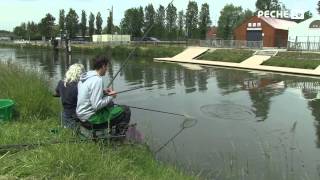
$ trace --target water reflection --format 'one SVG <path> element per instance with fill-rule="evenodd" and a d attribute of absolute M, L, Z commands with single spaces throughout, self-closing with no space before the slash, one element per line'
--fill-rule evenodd
<path fill-rule="evenodd" d="M 149 137 L 160 141 L 154 145 L 156 151 L 162 143 L 168 142 L 172 137 L 179 136 L 173 140 L 174 148 L 182 150 L 177 155 L 171 156 L 169 160 L 183 162 L 194 158 L 193 163 L 199 166 L 199 171 L 210 172 L 213 168 L 217 169 L 221 168 L 214 162 L 208 162 L 208 158 L 212 152 L 231 152 L 230 141 L 239 142 L 237 152 L 242 157 L 237 160 L 252 157 L 250 166 L 260 165 L 251 170 L 258 173 L 263 171 L 264 160 L 260 160 L 259 145 L 264 146 L 265 151 L 279 152 L 280 145 L 278 135 L 274 141 L 268 139 L 270 134 L 264 132 L 273 132 L 277 130 L 284 132 L 291 128 L 293 123 L 297 124 L 295 134 L 297 143 L 310 143 L 301 145 L 305 151 L 299 154 L 309 166 L 314 167 L 314 159 L 319 159 L 317 155 L 320 145 L 320 82 L 316 79 L 279 75 L 269 73 L 259 74 L 246 71 L 220 68 L 207 68 L 192 70 L 175 64 L 155 63 L 150 60 L 136 59 L 130 59 L 127 65 L 115 80 L 114 88 L 119 91 L 139 86 L 146 87 L 139 90 L 121 95 L 118 100 L 123 97 L 123 103 L 142 103 L 147 106 L 161 110 L 176 112 L 187 112 L 199 118 L 198 125 L 185 131 L 181 136 L 176 135 L 180 128 L 175 129 L 174 123 L 178 123 L 175 118 L 165 117 L 161 115 L 138 112 L 133 113 L 133 119 L 139 121 L 137 128 L 144 129 L 138 125 L 151 125 L 142 132 Z M 27 67 L 36 67 L 51 78 L 53 86 L 61 79 L 70 65 L 77 62 L 83 64 L 87 71 L 90 67 L 89 60 L 95 55 L 79 54 L 74 54 L 67 56 L 63 53 L 56 53 L 49 51 L 4 50 L 0 50 L 1 59 L 11 58 L 14 62 L 22 64 Z M 109 79 L 113 78 L 121 66 L 122 60 L 113 59 L 108 72 Z M 262 138 L 257 143 L 250 130 L 250 126 L 256 128 Z M 158 156 L 162 157 L 162 153 L 170 153 L 171 147 L 167 146 L 166 151 L 161 151 Z M 211 115 L 203 117 L 204 113 Z M 305 131 L 299 131 L 303 126 Z M 260 120 L 260 123 L 252 123 Z M 238 163 L 243 165 L 245 161 Z M 280 158 L 285 156 L 281 154 Z"/>

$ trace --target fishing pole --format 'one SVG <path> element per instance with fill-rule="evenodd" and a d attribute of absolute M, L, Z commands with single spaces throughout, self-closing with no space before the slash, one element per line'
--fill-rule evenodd
<path fill-rule="evenodd" d="M 122 70 L 127 64 L 129 60 L 136 50 L 137 48 L 137 47 L 136 45 L 132 51 L 131 51 L 126 59 L 122 64 L 120 67 L 120 68 L 115 75 L 111 80 L 108 85 L 107 88 L 109 88 L 115 79 Z M 144 34 L 142 38 L 143 39 L 145 39 L 148 33 L 150 32 L 154 25 L 154 23 L 153 23 Z M 164 11 L 166 11 L 170 4 L 172 4 L 174 0 L 172 0 L 168 5 Z"/>
<path fill-rule="evenodd" d="M 143 85 L 139 86 L 129 89 L 117 92 L 117 94 L 119 94 L 132 91 L 135 90 L 141 89 L 142 88 L 151 87 L 157 85 L 161 85 L 167 83 L 173 82 L 177 80 L 183 79 L 185 78 L 177 78 L 169 81 L 156 83 L 150 84 L 146 86 Z"/>
<path fill-rule="evenodd" d="M 161 113 L 173 115 L 178 116 L 189 118 L 187 115 L 185 115 L 177 113 L 170 112 L 157 110 L 151 109 L 141 107 L 131 106 L 127 106 L 134 109 L 138 109 L 148 111 Z M 114 104 L 117 105 L 119 104 Z"/>

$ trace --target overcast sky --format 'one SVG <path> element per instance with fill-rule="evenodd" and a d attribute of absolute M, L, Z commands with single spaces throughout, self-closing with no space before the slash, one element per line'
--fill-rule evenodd
<path fill-rule="evenodd" d="M 140 6 L 144 7 L 151 2 L 157 10 L 160 3 L 164 6 L 167 6 L 172 0 L 49 0 L 0 0 L 0 30 L 8 30 L 12 31 L 15 26 L 19 25 L 23 22 L 32 21 L 38 22 L 44 17 L 46 13 L 51 13 L 56 19 L 56 23 L 58 22 L 59 12 L 60 9 L 64 9 L 67 11 L 71 8 L 75 9 L 80 17 L 81 13 L 81 10 L 85 10 L 88 14 L 92 11 L 95 15 L 99 10 L 102 14 L 103 21 L 103 26 L 105 26 L 108 13 L 108 9 L 114 8 L 114 22 L 117 26 L 123 17 L 126 9 Z M 210 8 L 210 15 L 214 25 L 216 24 L 221 10 L 227 3 L 233 3 L 234 5 L 241 6 L 245 9 L 255 10 L 255 4 L 256 0 L 194 0 L 198 3 L 199 11 L 202 3 L 208 3 Z M 318 0 L 281 0 L 289 9 L 296 10 L 310 10 L 314 15 L 316 12 L 316 7 Z M 189 0 L 174 0 L 173 4 L 177 7 L 178 11 L 183 10 L 185 11 Z"/>

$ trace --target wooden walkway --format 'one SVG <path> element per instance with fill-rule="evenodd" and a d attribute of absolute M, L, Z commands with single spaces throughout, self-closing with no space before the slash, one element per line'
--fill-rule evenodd
<path fill-rule="evenodd" d="M 183 52 L 171 58 L 154 58 L 154 61 L 168 62 L 185 63 L 202 65 L 217 66 L 233 68 L 248 69 L 255 70 L 268 71 L 282 73 L 296 74 L 300 75 L 315 76 L 320 76 L 320 66 L 313 70 L 311 69 L 292 68 L 282 67 L 270 66 L 260 65 L 265 61 L 272 57 L 271 56 L 255 55 L 247 59 L 240 63 L 224 62 L 219 61 L 199 60 L 194 58 L 198 57 L 205 52 L 209 50 L 208 48 L 190 47 Z"/>

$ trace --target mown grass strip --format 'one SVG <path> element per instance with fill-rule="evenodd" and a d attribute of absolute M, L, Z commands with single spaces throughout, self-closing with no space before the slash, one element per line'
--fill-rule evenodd
<path fill-rule="evenodd" d="M 314 53 L 308 53 L 290 52 L 279 52 L 277 55 L 264 62 L 262 65 L 274 66 L 283 67 L 297 68 L 308 69 L 313 69 L 317 68 L 320 64 L 320 54 Z"/>
<path fill-rule="evenodd" d="M 254 52 L 250 50 L 231 49 L 218 49 L 212 52 L 208 52 L 203 55 L 197 59 L 215 61 L 230 62 L 239 63 L 245 60 L 250 57 L 251 57 Z"/>

